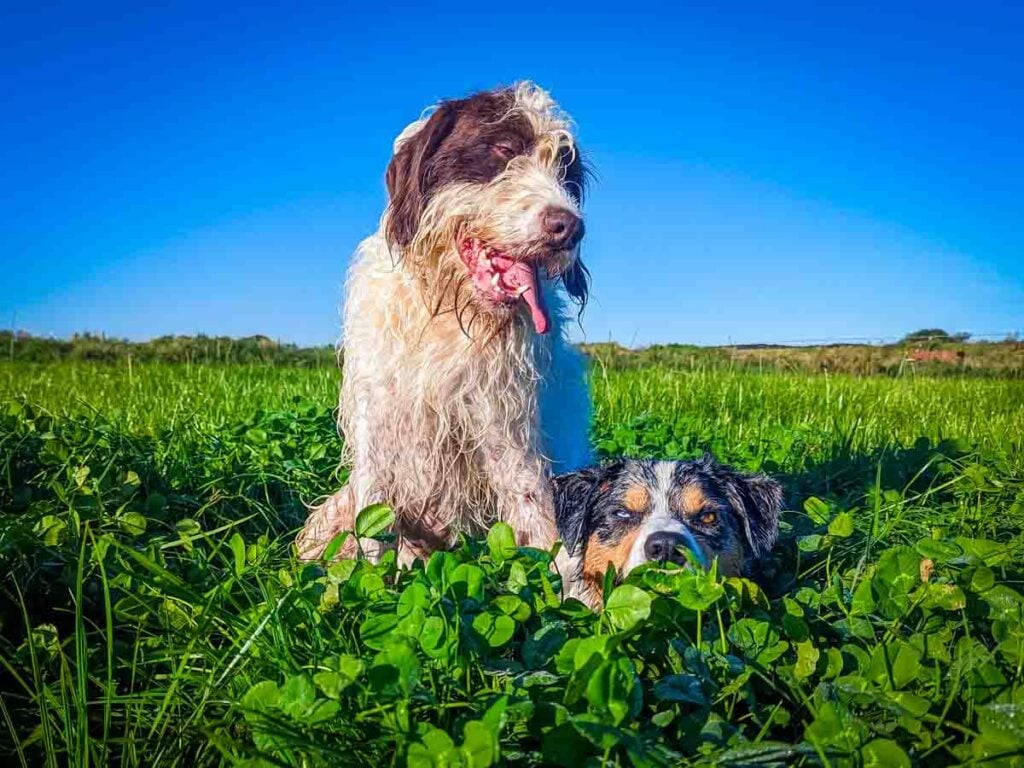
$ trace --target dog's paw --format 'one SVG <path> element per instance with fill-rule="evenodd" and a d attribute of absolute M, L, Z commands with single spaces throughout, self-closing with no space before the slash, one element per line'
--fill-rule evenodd
<path fill-rule="evenodd" d="M 333 539 L 345 531 L 353 530 L 355 521 L 354 502 L 350 486 L 345 486 L 312 510 L 295 542 L 299 559 L 303 561 L 313 561 L 321 558 L 326 548 Z M 354 557 L 358 551 L 354 536 L 349 536 L 337 553 L 338 558 Z"/>

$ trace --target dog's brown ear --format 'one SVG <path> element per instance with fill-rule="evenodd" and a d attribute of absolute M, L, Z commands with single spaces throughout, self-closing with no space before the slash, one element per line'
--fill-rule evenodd
<path fill-rule="evenodd" d="M 585 159 L 578 145 L 573 144 L 572 146 L 562 146 L 559 151 L 559 161 L 563 169 L 563 185 L 575 200 L 578 206 L 582 208 L 589 184 L 594 176 L 590 165 Z"/>
<path fill-rule="evenodd" d="M 387 168 L 385 180 L 389 198 L 385 234 L 386 240 L 391 248 L 405 248 L 411 243 L 417 231 L 421 217 L 429 198 L 429 166 L 440 145 L 453 129 L 458 115 L 454 103 L 444 103 L 436 110 L 419 130 L 399 145 Z"/>
<path fill-rule="evenodd" d="M 743 529 L 752 557 L 758 559 L 768 556 L 778 537 L 778 523 L 783 497 L 782 487 L 778 482 L 766 475 L 759 473 L 754 474 L 736 473 L 737 498 L 733 501 L 733 505 L 743 524 Z"/>
<path fill-rule="evenodd" d="M 575 200 L 578 206 L 582 207 L 588 184 L 593 175 L 587 162 L 586 163 L 578 146 L 565 146 L 560 149 L 560 161 L 564 169 L 563 185 Z M 568 294 L 578 305 L 581 314 L 585 307 L 589 294 L 590 272 L 578 257 L 562 275 L 563 284 Z"/>
<path fill-rule="evenodd" d="M 569 268 L 563 273 L 562 280 L 568 294 L 579 306 L 581 314 L 586 304 L 589 292 L 590 272 L 578 257 Z"/>

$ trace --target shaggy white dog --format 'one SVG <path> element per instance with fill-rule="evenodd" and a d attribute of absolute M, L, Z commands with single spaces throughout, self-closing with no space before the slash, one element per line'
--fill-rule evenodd
<path fill-rule="evenodd" d="M 581 311 L 588 290 L 588 274 L 578 255 L 584 226 L 580 215 L 585 172 L 569 123 L 546 92 L 527 82 L 512 87 L 440 103 L 430 115 L 411 124 L 398 137 L 386 176 L 389 201 L 378 232 L 361 243 L 349 274 L 344 314 L 343 367 L 338 419 L 351 469 L 348 485 L 312 512 L 297 542 L 301 557 L 315 559 L 338 532 L 353 529 L 355 512 L 374 502 L 385 502 L 394 507 L 396 543 L 401 563 L 455 543 L 460 532 L 478 534 L 499 519 L 516 529 L 520 543 L 547 548 L 557 539 L 549 477 L 588 464 L 589 397 L 582 358 L 564 337 L 571 298 Z M 362 542 L 369 555 L 379 554 L 374 542 Z M 340 554 L 352 555 L 356 543 L 350 539 Z"/>

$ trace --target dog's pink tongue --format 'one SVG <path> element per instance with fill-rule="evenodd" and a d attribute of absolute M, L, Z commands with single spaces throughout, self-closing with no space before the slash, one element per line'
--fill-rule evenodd
<path fill-rule="evenodd" d="M 529 308 L 533 324 L 537 333 L 542 334 L 546 333 L 549 329 L 550 324 L 547 310 L 539 284 L 538 273 L 538 267 L 525 262 L 517 262 L 506 270 L 504 277 L 506 283 L 511 289 L 525 288 L 521 298 L 523 299 Z"/>

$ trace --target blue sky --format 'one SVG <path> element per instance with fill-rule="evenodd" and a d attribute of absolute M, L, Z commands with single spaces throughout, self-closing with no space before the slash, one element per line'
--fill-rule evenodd
<path fill-rule="evenodd" d="M 584 256 L 594 276 L 593 300 L 583 320 L 589 341 L 713 343 L 892 337 L 923 326 L 988 333 L 1024 330 L 1024 12 L 1010 4 L 909 5 L 739 4 L 692 7 L 676 4 L 429 5 L 291 4 L 42 4 L 0 11 L 0 91 L 3 95 L 0 324 L 60 336 L 87 329 L 140 340 L 164 333 L 263 334 L 300 343 L 330 343 L 337 337 L 342 278 L 353 246 L 374 228 L 384 201 L 383 174 L 394 135 L 426 106 L 441 98 L 529 77 L 545 86 L 572 116 L 598 177 L 588 202 Z"/>

